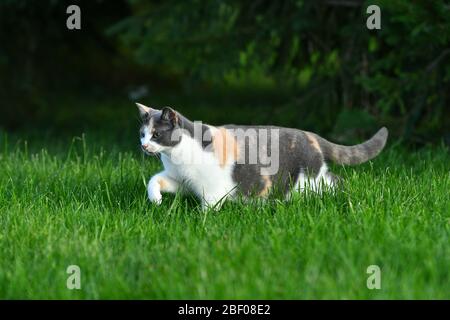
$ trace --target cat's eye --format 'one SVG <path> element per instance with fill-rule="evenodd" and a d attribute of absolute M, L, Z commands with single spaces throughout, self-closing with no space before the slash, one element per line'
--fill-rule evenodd
<path fill-rule="evenodd" d="M 145 133 L 143 132 L 141 132 L 140 137 L 143 138 L 145 137 Z"/>
<path fill-rule="evenodd" d="M 153 138 L 158 138 L 160 135 L 161 134 L 157 131 L 154 131 L 153 134 Z"/>

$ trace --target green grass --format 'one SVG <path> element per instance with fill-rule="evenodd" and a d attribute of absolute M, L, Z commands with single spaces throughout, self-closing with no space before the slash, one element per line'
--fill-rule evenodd
<path fill-rule="evenodd" d="M 55 143 L 37 139 L 25 147 L 24 142 L 11 143 L 3 137 L 0 158 L 0 298 L 76 299 L 80 298 L 209 299 L 217 298 L 238 299 L 295 299 L 324 298 L 338 299 L 429 298 L 450 299 L 450 252 L 449 248 L 450 210 L 450 159 L 448 151 L 442 147 L 413 152 L 391 147 L 373 162 L 356 167 L 334 167 L 333 170 L 345 178 L 345 189 L 338 194 L 300 195 L 288 203 L 273 201 L 264 205 L 227 203 L 220 212 L 201 213 L 198 201 L 192 198 L 167 195 L 159 208 L 147 202 L 145 181 L 161 167 L 157 160 L 140 156 L 134 143 L 114 147 L 106 140 L 86 139 Z M 379 264 L 382 274 L 382 290 L 370 290 L 366 288 L 367 266 Z M 66 289 L 66 267 L 73 264 L 80 266 L 82 290 Z"/>

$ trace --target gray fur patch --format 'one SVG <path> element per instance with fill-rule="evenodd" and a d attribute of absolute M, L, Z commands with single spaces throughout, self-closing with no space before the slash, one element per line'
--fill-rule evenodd
<path fill-rule="evenodd" d="M 233 179 L 238 185 L 238 191 L 245 195 L 257 194 L 260 195 L 266 195 L 268 191 L 267 189 L 270 181 L 270 189 L 276 189 L 275 192 L 286 194 L 296 182 L 301 171 L 307 175 L 315 177 L 318 173 L 324 162 L 323 155 L 315 146 L 311 144 L 305 132 L 295 129 L 270 126 L 245 126 L 227 125 L 224 127 L 234 130 L 238 129 L 247 130 L 255 130 L 258 134 L 250 137 L 244 141 L 239 141 L 239 161 L 235 164 L 233 172 Z M 268 156 L 278 156 L 279 168 L 275 174 L 267 175 L 261 173 L 267 165 L 258 159 L 257 163 L 248 163 L 252 152 L 256 152 L 252 148 L 267 148 L 262 152 L 267 152 Z M 259 130 L 279 129 L 279 154 L 275 155 L 271 154 L 270 148 L 272 136 L 268 135 L 267 146 L 261 145 Z"/>

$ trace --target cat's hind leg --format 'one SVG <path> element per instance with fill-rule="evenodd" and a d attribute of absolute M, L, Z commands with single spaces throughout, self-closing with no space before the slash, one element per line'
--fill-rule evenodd
<path fill-rule="evenodd" d="M 327 179 L 330 180 L 330 184 L 331 184 L 333 188 L 341 186 L 341 185 L 343 182 L 342 178 L 340 176 L 330 172 L 327 172 Z"/>
<path fill-rule="evenodd" d="M 328 191 L 332 190 L 336 187 L 339 182 L 339 178 L 335 175 L 328 171 L 328 166 L 324 163 L 317 174 L 314 176 L 308 175 L 302 170 L 300 173 L 296 183 L 293 190 L 302 192 L 306 190 L 312 191 L 320 194 L 324 191 Z"/>
<path fill-rule="evenodd" d="M 174 193 L 178 190 L 180 185 L 178 181 L 169 176 L 165 170 L 153 176 L 149 181 L 147 189 L 148 193 L 148 197 L 150 201 L 159 205 L 162 201 L 162 196 L 161 192 L 169 192 Z"/>
<path fill-rule="evenodd" d="M 328 171 L 328 166 L 324 163 L 321 168 L 316 178 L 315 179 L 315 183 L 316 189 L 314 190 L 318 193 L 322 193 L 324 191 L 333 191 L 336 185 L 336 180 L 331 172 Z"/>

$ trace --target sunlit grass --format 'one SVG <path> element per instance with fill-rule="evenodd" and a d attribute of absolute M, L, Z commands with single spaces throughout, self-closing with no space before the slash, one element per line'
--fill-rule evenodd
<path fill-rule="evenodd" d="M 156 159 L 144 158 L 133 144 L 117 147 L 107 145 L 100 139 L 78 139 L 57 146 L 42 140 L 26 146 L 24 141 L 14 143 L 2 138 L 0 160 L 0 298 L 143 298 L 147 299 L 180 298 L 241 298 L 245 299 L 284 298 L 380 299 L 385 298 L 450 298 L 450 252 L 449 248 L 450 210 L 450 159 L 448 151 L 442 147 L 413 152 L 388 148 L 376 161 L 357 167 L 336 167 L 332 169 L 346 179 L 342 192 L 320 196 L 300 195 L 288 202 L 272 201 L 263 205 L 227 203 L 220 212 L 201 212 L 197 201 L 193 198 L 167 195 L 159 208 L 147 202 L 145 182 L 161 166 Z M 374 264 L 380 266 L 382 274 L 382 290 L 370 290 L 366 287 L 367 267 Z M 74 264 L 80 266 L 82 290 L 66 289 L 66 267 Z"/>

